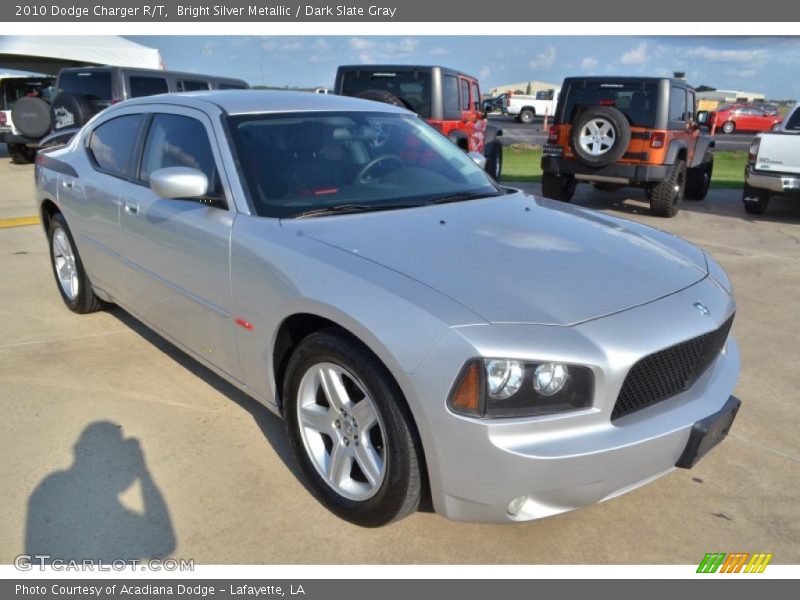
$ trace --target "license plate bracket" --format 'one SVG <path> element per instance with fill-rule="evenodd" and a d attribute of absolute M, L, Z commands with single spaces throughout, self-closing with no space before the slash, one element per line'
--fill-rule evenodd
<path fill-rule="evenodd" d="M 721 410 L 697 422 L 693 426 L 687 443 L 682 454 L 674 465 L 679 468 L 691 468 L 706 454 L 726 437 L 739 410 L 742 401 L 731 395 Z"/>

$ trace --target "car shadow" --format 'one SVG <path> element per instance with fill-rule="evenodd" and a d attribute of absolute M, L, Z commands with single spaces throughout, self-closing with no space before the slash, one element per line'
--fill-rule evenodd
<path fill-rule="evenodd" d="M 261 432 L 282 462 L 306 489 L 309 489 L 292 452 L 290 444 L 283 420 L 263 405 L 218 375 L 119 307 L 113 307 L 108 312 L 149 343 L 182 367 L 248 412 L 258 426 Z"/>
<path fill-rule="evenodd" d="M 237 388 L 154 331 L 119 307 L 113 307 L 108 312 L 164 354 L 217 391 L 231 400 L 249 413 L 258 426 L 262 434 L 282 462 L 308 493 L 322 503 L 319 495 L 309 484 L 302 472 L 293 454 L 284 421 L 259 402 Z M 432 502 L 426 489 L 419 507 L 420 512 L 433 512 Z"/>
<path fill-rule="evenodd" d="M 90 560 L 107 564 L 169 557 L 176 548 L 176 538 L 166 503 L 147 466 L 139 441 L 134 438 L 125 438 L 120 425 L 109 421 L 98 421 L 87 425 L 74 445 L 74 463 L 67 469 L 52 473 L 41 481 L 29 498 L 25 531 L 25 549 L 33 564 Z M 121 503 L 120 495 L 134 485 L 138 484 L 141 509 L 134 510 Z"/>

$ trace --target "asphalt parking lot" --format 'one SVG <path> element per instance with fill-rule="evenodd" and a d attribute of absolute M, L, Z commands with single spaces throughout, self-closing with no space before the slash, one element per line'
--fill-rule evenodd
<path fill-rule="evenodd" d="M 57 548 L 80 557 L 108 557 L 123 549 L 145 557 L 193 558 L 198 564 L 331 563 L 621 563 L 697 564 L 706 552 L 772 552 L 776 563 L 800 563 L 800 393 L 798 298 L 800 294 L 800 203 L 776 199 L 762 218 L 745 216 L 737 190 L 713 190 L 704 203 L 688 203 L 674 220 L 648 216 L 641 192 L 608 194 L 580 185 L 575 203 L 653 225 L 685 237 L 711 252 L 730 273 L 739 306 L 734 332 L 742 349 L 742 372 L 736 393 L 744 402 L 730 437 L 690 471 L 680 470 L 625 496 L 582 510 L 535 522 L 505 526 L 456 523 L 425 511 L 380 530 L 360 529 L 334 517 L 306 491 L 291 454 L 282 421 L 117 309 L 80 318 L 63 307 L 51 275 L 46 244 L 40 226 L 0 227 L 0 395 L 4 412 L 0 427 L 0 563 L 11 563 L 19 553 Z M 31 166 L 14 166 L 0 151 L 0 221 L 34 214 Z"/>

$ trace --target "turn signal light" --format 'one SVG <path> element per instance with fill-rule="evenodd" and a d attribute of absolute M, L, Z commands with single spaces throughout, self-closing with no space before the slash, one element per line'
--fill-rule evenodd
<path fill-rule="evenodd" d="M 655 148 L 660 148 L 664 147 L 665 143 L 666 136 L 665 132 L 653 132 L 651 135 L 650 147 Z"/>
<path fill-rule="evenodd" d="M 482 397 L 484 393 L 484 384 L 480 368 L 482 367 L 481 363 L 477 361 L 470 361 L 464 368 L 459 377 L 459 383 L 452 393 L 449 404 L 454 411 L 464 414 L 473 415 L 480 415 L 482 412 Z"/>

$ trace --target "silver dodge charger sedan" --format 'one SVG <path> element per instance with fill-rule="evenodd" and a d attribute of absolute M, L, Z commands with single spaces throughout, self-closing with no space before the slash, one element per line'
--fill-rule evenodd
<path fill-rule="evenodd" d="M 541 518 L 612 498 L 678 468 L 688 468 L 726 436 L 741 402 L 732 395 L 739 371 L 739 349 L 729 333 L 735 310 L 730 281 L 720 266 L 700 249 L 672 235 L 636 223 L 536 197 L 496 184 L 480 167 L 480 156 L 469 156 L 410 111 L 353 98 L 284 92 L 226 91 L 156 96 L 123 102 L 96 115 L 67 146 L 40 152 L 35 169 L 37 195 L 59 292 L 70 311 L 88 313 L 114 303 L 284 418 L 296 458 L 319 500 L 336 515 L 363 526 L 379 526 L 409 515 L 426 497 L 440 514 L 457 520 L 511 522 Z"/>

